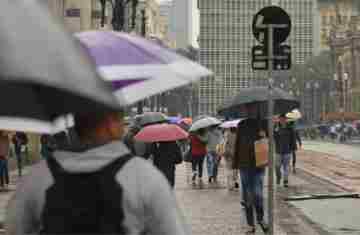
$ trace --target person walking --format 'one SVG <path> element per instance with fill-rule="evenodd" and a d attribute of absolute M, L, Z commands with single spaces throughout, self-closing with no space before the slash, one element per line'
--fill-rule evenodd
<path fill-rule="evenodd" d="M 201 129 L 196 133 L 189 134 L 191 135 L 190 136 L 191 148 L 190 148 L 192 159 L 192 184 L 195 185 L 197 177 L 198 177 L 199 184 L 203 183 L 202 179 L 203 171 L 203 167 L 204 159 L 207 153 L 206 145 L 207 139 L 206 133 L 205 129 Z"/>
<path fill-rule="evenodd" d="M 292 128 L 287 125 L 287 119 L 285 115 L 281 115 L 279 118 L 279 122 L 277 127 L 275 128 L 274 135 L 276 146 L 277 159 L 276 160 L 276 173 L 277 183 L 279 186 L 283 177 L 283 181 L 284 187 L 288 187 L 289 183 L 289 171 L 290 163 L 293 151 L 294 132 Z"/>
<path fill-rule="evenodd" d="M 28 139 L 25 133 L 23 132 L 16 132 L 12 139 L 13 144 L 17 162 L 18 174 L 20 178 L 22 176 L 22 172 L 23 164 L 26 159 L 26 158 Z"/>
<path fill-rule="evenodd" d="M 0 184 L 1 188 L 3 188 L 9 185 L 9 181 L 8 162 L 8 157 L 10 149 L 10 143 L 8 135 L 3 131 L 0 131 Z"/>
<path fill-rule="evenodd" d="M 176 142 L 158 142 L 160 143 L 155 143 L 153 144 L 154 148 L 154 155 L 153 164 L 162 172 L 169 182 L 169 183 L 173 189 L 175 185 L 175 175 L 176 165 L 181 163 L 182 161 L 182 156 L 180 148 Z"/>
<path fill-rule="evenodd" d="M 248 227 L 246 234 L 255 234 L 256 231 L 254 215 L 254 210 L 255 208 L 257 222 L 265 233 L 268 231 L 268 226 L 264 219 L 264 206 L 263 187 L 265 168 L 263 167 L 260 168 L 256 167 L 255 152 L 255 141 L 259 140 L 262 138 L 261 134 L 262 130 L 266 130 L 266 121 L 251 118 L 239 122 L 236 135 L 235 149 L 233 166 L 235 169 L 239 169 L 241 182 L 243 193 L 243 203 L 245 210 Z"/>
<path fill-rule="evenodd" d="M 142 234 L 153 235 L 167 234 L 176 235 L 183 235 L 188 234 L 188 229 L 178 211 L 175 196 L 165 177 L 153 166 L 146 160 L 133 156 L 125 145 L 120 141 L 122 134 L 122 115 L 117 111 L 110 111 L 87 115 L 75 115 L 75 128 L 79 138 L 79 145 L 72 150 L 55 151 L 50 158 L 35 165 L 18 185 L 15 195 L 10 201 L 7 212 L 5 225 L 8 235 L 29 234 L 113 234 L 124 235 L 131 234 L 138 235 Z"/>
<path fill-rule="evenodd" d="M 51 135 L 45 134 L 43 135 L 42 135 L 40 139 L 41 147 L 41 155 L 43 159 L 47 159 L 54 151 L 56 147 L 55 141 Z"/>
<path fill-rule="evenodd" d="M 234 169 L 233 165 L 235 152 L 236 134 L 236 128 L 225 129 L 224 140 L 224 155 L 226 171 L 226 176 L 227 188 L 230 192 L 231 191 L 239 187 L 238 181 L 239 173 L 237 169 Z"/>
<path fill-rule="evenodd" d="M 208 182 L 210 183 L 214 182 L 215 184 L 217 181 L 218 169 L 218 165 L 220 161 L 220 157 L 217 153 L 216 148 L 218 144 L 222 141 L 223 137 L 221 132 L 218 126 L 212 126 L 208 128 L 207 129 L 208 140 L 207 147 L 207 153 L 206 157 L 208 176 Z"/>
<path fill-rule="evenodd" d="M 300 148 L 302 147 L 302 143 L 301 138 L 299 134 L 298 130 L 295 129 L 295 124 L 296 123 L 292 122 L 290 123 L 289 124 L 289 128 L 291 128 L 292 132 L 291 138 L 291 142 L 292 160 L 292 165 L 293 173 L 296 174 L 296 165 L 297 157 L 296 153 L 298 149 L 298 147 Z"/>

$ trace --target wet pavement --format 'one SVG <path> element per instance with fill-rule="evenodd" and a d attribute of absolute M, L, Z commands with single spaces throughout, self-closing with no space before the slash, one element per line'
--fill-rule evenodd
<path fill-rule="evenodd" d="M 359 154 L 360 148 L 341 144 L 326 143 L 318 142 L 304 142 L 304 150 L 299 152 L 298 163 L 298 167 L 309 173 L 321 178 L 344 189 L 345 190 L 353 192 L 360 192 L 360 158 Z"/>
<path fill-rule="evenodd" d="M 355 204 L 358 200 L 340 199 L 287 202 L 283 200 L 289 196 L 296 196 L 309 194 L 330 193 L 344 192 L 344 189 L 323 179 L 320 175 L 327 173 L 328 168 L 323 165 L 339 165 L 345 159 L 332 155 L 329 157 L 327 154 L 310 151 L 300 151 L 298 159 L 299 173 L 290 175 L 290 187 L 286 189 L 281 186 L 277 188 L 276 223 L 276 235 L 288 234 L 293 235 L 297 234 L 316 235 L 360 234 L 358 226 L 352 226 L 355 220 L 359 221 L 358 213 L 360 208 L 350 206 Z M 241 195 L 241 190 L 234 192 L 229 192 L 225 187 L 225 171 L 223 165 L 219 169 L 219 182 L 216 184 L 209 184 L 205 173 L 204 181 L 202 187 L 194 187 L 187 182 L 190 179 L 186 177 L 191 173 L 190 165 L 184 163 L 177 167 L 176 176 L 176 186 L 175 191 L 179 205 L 192 229 L 192 234 L 197 235 L 230 235 L 244 234 L 244 229 L 246 225 L 245 216 L 244 212 L 240 204 Z M 6 192 L 0 192 L 0 229 L 5 215 L 6 206 L 16 187 L 17 176 L 17 172 L 12 172 L 10 191 Z M 265 179 L 265 185 L 264 192 L 267 196 L 267 179 Z M 258 227 L 257 234 L 264 234 Z M 320 172 L 319 168 L 323 168 L 324 172 Z M 307 143 L 304 148 L 307 149 Z M 360 200 L 357 204 L 360 205 Z"/>
<path fill-rule="evenodd" d="M 292 205 L 301 210 L 301 212 L 311 219 L 315 223 L 316 223 L 329 233 L 336 234 L 356 235 L 360 234 L 360 199 L 330 199 L 328 200 L 310 200 L 304 201 L 290 202 Z"/>
<path fill-rule="evenodd" d="M 360 150 L 360 146 L 336 143 L 327 142 L 323 141 L 303 141 L 303 144 L 304 150 L 308 150 L 334 155 L 345 160 L 356 161 L 360 162 L 360 156 L 359 152 Z"/>

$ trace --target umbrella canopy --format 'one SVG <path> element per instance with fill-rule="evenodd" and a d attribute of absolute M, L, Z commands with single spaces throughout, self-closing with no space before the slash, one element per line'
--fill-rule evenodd
<path fill-rule="evenodd" d="M 255 116 L 263 118 L 267 118 L 268 116 L 267 112 L 268 108 L 267 106 L 268 96 L 269 92 L 267 87 L 255 87 L 251 88 L 243 88 L 239 90 L 239 94 L 231 98 L 224 103 L 218 110 L 219 114 L 233 118 L 237 118 Z M 273 92 L 274 106 L 274 114 L 285 114 L 296 108 L 298 108 L 300 104 L 293 96 L 286 92 L 278 88 L 274 88 Z"/>
<path fill-rule="evenodd" d="M 124 33 L 109 31 L 93 31 L 91 32 L 83 32 L 76 34 L 76 36 L 93 58 L 97 66 L 98 71 L 104 79 L 112 82 L 113 86 L 116 90 L 115 94 L 119 98 L 121 102 L 132 104 L 143 99 L 168 90 L 194 82 L 204 76 L 208 76 L 213 75 L 209 70 L 186 58 L 178 55 L 174 52 L 146 39 L 137 36 Z"/>
<path fill-rule="evenodd" d="M 165 114 L 158 112 L 148 112 L 143 114 L 135 116 L 135 125 L 143 127 L 143 126 L 160 123 L 168 122 L 168 118 Z"/>
<path fill-rule="evenodd" d="M 225 129 L 230 128 L 236 128 L 241 121 L 245 119 L 236 119 L 238 120 L 227 121 L 221 124 L 220 127 Z"/>
<path fill-rule="evenodd" d="M 53 133 L 53 124 L 59 116 L 71 113 L 94 113 L 108 108 L 115 110 L 119 109 L 119 103 L 112 94 L 110 86 L 98 77 L 97 73 L 85 54 L 81 54 L 80 45 L 71 36 L 64 32 L 61 26 L 55 22 L 46 9 L 39 5 L 38 1 L 0 1 L 0 52 L 0 129 Z"/>
<path fill-rule="evenodd" d="M 208 117 L 204 118 L 194 122 L 191 127 L 189 131 L 192 132 L 196 131 L 200 129 L 206 128 L 211 126 L 220 125 L 221 123 L 221 121 L 213 117 Z"/>
<path fill-rule="evenodd" d="M 156 142 L 164 142 L 175 141 L 188 138 L 188 133 L 178 126 L 173 124 L 155 124 L 143 128 L 134 138 L 138 141 L 149 143 Z"/>
<path fill-rule="evenodd" d="M 171 124 L 175 124 L 177 123 L 182 119 L 180 117 L 174 116 L 170 116 L 169 118 L 168 116 L 168 120 Z"/>

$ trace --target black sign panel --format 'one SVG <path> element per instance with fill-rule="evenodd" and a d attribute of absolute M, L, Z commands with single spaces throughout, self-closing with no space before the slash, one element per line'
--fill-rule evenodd
<path fill-rule="evenodd" d="M 284 42 L 290 34 L 291 28 L 291 22 L 290 17 L 282 8 L 275 6 L 269 6 L 271 7 L 266 7 L 260 10 L 254 17 L 252 27 L 254 36 L 261 44 L 265 44 L 268 40 L 268 29 L 263 27 L 270 24 L 275 25 L 273 38 L 274 40 L 274 44 L 280 44 Z M 287 27 L 276 27 L 276 25 L 284 25 Z"/>

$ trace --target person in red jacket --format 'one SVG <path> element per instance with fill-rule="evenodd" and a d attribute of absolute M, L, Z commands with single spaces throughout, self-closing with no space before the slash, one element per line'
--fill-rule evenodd
<path fill-rule="evenodd" d="M 207 140 L 206 136 L 206 132 L 204 129 L 200 129 L 197 133 L 192 133 L 190 136 L 191 145 L 192 165 L 192 169 L 193 173 L 192 180 L 193 185 L 197 184 L 196 183 L 196 179 L 198 176 L 199 180 L 199 183 L 202 183 L 202 179 L 203 167 L 204 159 L 207 153 L 206 144 Z"/>

